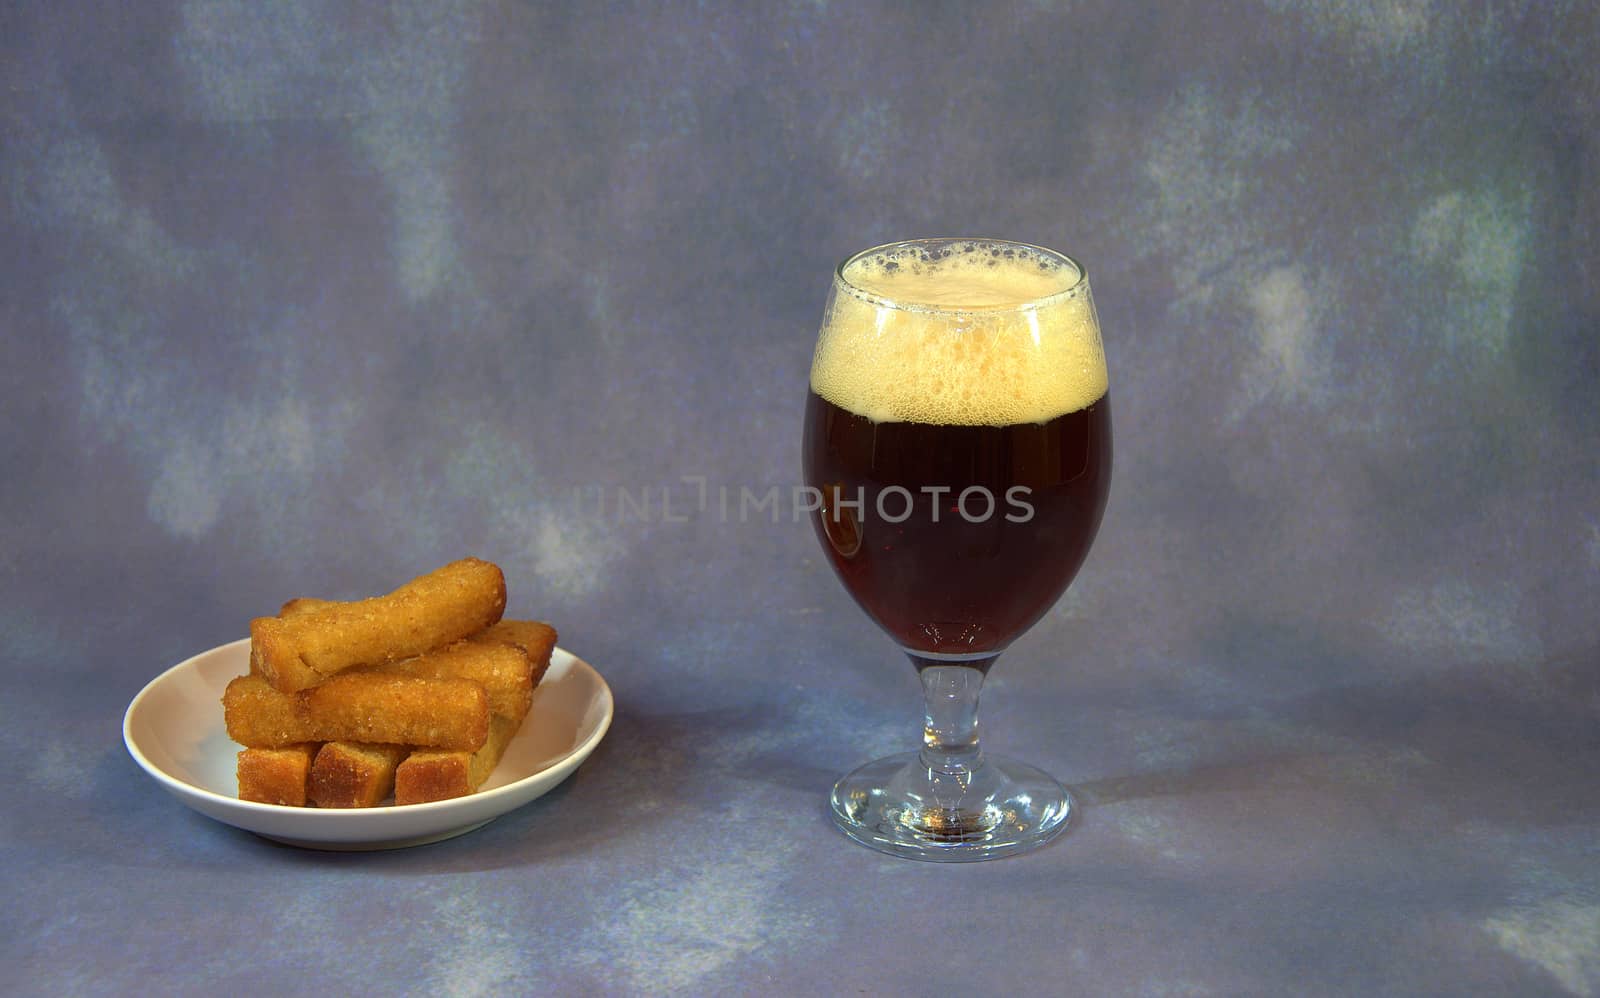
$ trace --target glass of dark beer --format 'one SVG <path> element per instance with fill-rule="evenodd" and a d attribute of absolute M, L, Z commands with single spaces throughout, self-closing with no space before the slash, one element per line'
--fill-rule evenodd
<path fill-rule="evenodd" d="M 1082 565 L 1101 521 L 1112 467 L 1107 368 L 1085 270 L 1066 256 L 1040 247 L 991 239 L 927 239 L 885 245 L 851 256 L 835 272 L 811 370 L 803 446 L 804 478 L 816 497 L 813 524 L 835 571 L 857 603 L 908 655 L 922 682 L 925 713 L 921 750 L 871 762 L 838 780 L 830 796 L 834 820 L 849 837 L 881 851 L 925 860 L 968 861 L 1014 854 L 1041 845 L 1067 827 L 1072 805 L 1062 785 L 1035 767 L 980 751 L 977 722 L 978 692 L 1000 654 L 1055 604 Z"/>

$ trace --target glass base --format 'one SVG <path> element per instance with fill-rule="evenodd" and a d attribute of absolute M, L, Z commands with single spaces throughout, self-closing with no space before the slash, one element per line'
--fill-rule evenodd
<path fill-rule="evenodd" d="M 876 850 L 913 859 L 938 862 L 965 862 L 993 859 L 1025 852 L 1045 844 L 1067 827 L 1072 809 L 1071 797 L 1050 775 L 1018 761 L 985 755 L 977 769 L 956 775 L 929 769 L 919 753 L 911 752 L 876 760 L 846 775 L 834 785 L 830 800 L 833 820 L 847 836 Z"/>

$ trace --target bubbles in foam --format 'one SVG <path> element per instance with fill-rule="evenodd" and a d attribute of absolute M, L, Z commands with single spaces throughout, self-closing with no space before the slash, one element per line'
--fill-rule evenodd
<path fill-rule="evenodd" d="M 1014 244 L 976 240 L 906 243 L 872 250 L 847 262 L 836 280 L 813 362 L 811 388 L 836 405 L 879 422 L 902 421 L 957 425 L 1004 425 L 1044 421 L 1086 407 L 1106 394 L 1107 374 L 1099 330 L 1087 284 L 1077 266 L 1051 252 Z"/>
<path fill-rule="evenodd" d="M 918 244 L 899 244 L 872 251 L 852 259 L 843 269 L 843 278 L 853 289 L 909 307 L 967 310 L 1024 305 L 1069 290 L 1081 278 L 1078 269 L 1062 258 L 1028 247 L 971 241 L 933 248 Z"/>

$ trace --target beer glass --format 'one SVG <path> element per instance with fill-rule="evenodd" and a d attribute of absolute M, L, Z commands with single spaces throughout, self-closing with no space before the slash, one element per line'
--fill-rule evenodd
<path fill-rule="evenodd" d="M 1096 315 L 1084 269 L 1061 253 L 1025 244 L 991 239 L 929 239 L 888 244 L 851 256 L 836 269 L 813 359 L 805 420 L 803 459 L 815 530 L 836 573 L 857 603 L 908 655 L 922 682 L 925 718 L 921 749 L 871 762 L 840 779 L 831 792 L 832 818 L 850 838 L 888 853 L 934 861 L 969 861 L 1014 854 L 1043 844 L 1067 826 L 1072 802 L 1063 787 L 1042 770 L 980 750 L 976 709 L 983 680 L 1005 648 L 1050 609 L 1076 575 L 1098 530 L 1110 483 L 1111 443 L 1107 369 Z"/>

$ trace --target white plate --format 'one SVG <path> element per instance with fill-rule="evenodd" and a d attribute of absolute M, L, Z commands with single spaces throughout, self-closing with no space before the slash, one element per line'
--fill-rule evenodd
<path fill-rule="evenodd" d="M 300 808 L 238 800 L 235 761 L 240 747 L 226 736 L 221 698 L 228 681 L 248 671 L 249 639 L 243 639 L 196 655 L 155 678 L 132 700 L 123 722 L 124 741 L 137 764 L 188 807 L 217 820 L 293 846 L 340 850 L 385 849 L 424 844 L 463 834 L 548 792 L 568 776 L 589 756 L 608 730 L 614 711 L 612 694 L 602 677 L 589 665 L 561 648 L 555 648 L 550 666 L 534 694 L 531 710 L 494 772 L 477 794 L 443 801 L 352 810 Z"/>

